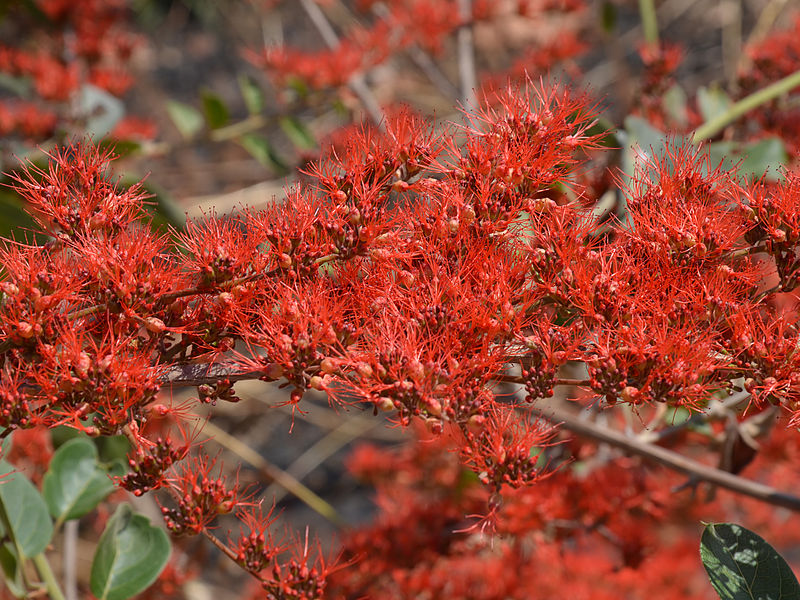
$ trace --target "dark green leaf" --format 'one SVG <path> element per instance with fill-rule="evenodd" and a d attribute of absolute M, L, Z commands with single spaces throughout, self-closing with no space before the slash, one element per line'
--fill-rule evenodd
<path fill-rule="evenodd" d="M 130 506 L 121 504 L 108 523 L 99 541 L 92 564 L 90 579 L 91 592 L 100 600 L 125 600 L 143 591 L 154 582 L 168 561 L 170 550 L 170 544 L 165 531 L 152 526 L 147 518 L 138 514 L 134 514 Z"/>
<path fill-rule="evenodd" d="M 191 106 L 177 101 L 171 100 L 167 102 L 167 110 L 169 115 L 176 127 L 184 138 L 189 139 L 193 137 L 203 128 L 204 120 L 200 112 Z"/>
<path fill-rule="evenodd" d="M 81 517 L 96 507 L 114 488 L 106 469 L 99 464 L 97 449 L 91 440 L 82 437 L 71 440 L 62 446 L 55 452 L 43 481 L 43 494 L 51 515 L 61 522 Z"/>
<path fill-rule="evenodd" d="M 22 230 L 31 228 L 34 224 L 33 220 L 23 207 L 23 203 L 17 194 L 9 190 L 0 187 L 0 235 L 6 238 L 17 237 L 19 240 Z"/>
<path fill-rule="evenodd" d="M 278 156 L 265 136 L 255 133 L 249 133 L 242 136 L 239 141 L 244 148 L 260 163 L 282 173 L 288 171 L 288 168 L 284 161 Z"/>
<path fill-rule="evenodd" d="M 617 21 L 617 8 L 611 1 L 604 1 L 601 8 L 601 22 L 603 30 L 607 33 L 611 33 L 615 30 Z"/>
<path fill-rule="evenodd" d="M 16 553 L 16 551 L 12 544 L 8 542 L 0 545 L 0 569 L 2 569 L 3 579 L 3 583 L 8 587 L 11 594 L 18 598 L 25 597 L 26 593 L 24 581 L 22 572 L 20 568 L 21 564 Z"/>
<path fill-rule="evenodd" d="M 222 127 L 228 123 L 230 117 L 228 108 L 219 96 L 209 91 L 202 92 L 202 102 L 205 115 L 206 121 L 211 129 L 216 129 Z"/>
<path fill-rule="evenodd" d="M 286 116 L 281 118 L 279 122 L 283 131 L 293 144 L 300 150 L 311 150 L 316 147 L 316 143 L 311 133 L 300 121 L 295 118 L 290 116 Z"/>
<path fill-rule="evenodd" d="M 265 103 L 264 99 L 264 95 L 261 88 L 254 79 L 246 75 L 239 75 L 238 80 L 242 96 L 248 111 L 252 115 L 259 114 L 263 111 Z"/>
<path fill-rule="evenodd" d="M 724 523 L 722 524 L 707 524 L 701 540 L 700 553 L 702 561 L 713 586 L 722 600 L 800 600 L 800 585 L 784 559 L 761 537 L 739 525 Z"/>
<path fill-rule="evenodd" d="M 22 555 L 29 558 L 37 555 L 44 551 L 50 541 L 53 534 L 53 526 L 45 502 L 34 485 L 20 472 L 14 470 L 13 466 L 4 461 L 0 461 L 0 512 L 3 516 L 6 526 L 10 528 L 10 534 Z"/>

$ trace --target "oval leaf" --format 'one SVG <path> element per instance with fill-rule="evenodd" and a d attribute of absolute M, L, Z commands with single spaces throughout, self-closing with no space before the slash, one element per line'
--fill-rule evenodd
<path fill-rule="evenodd" d="M 201 130 L 204 124 L 203 116 L 193 107 L 183 103 L 175 101 L 169 101 L 167 104 L 167 110 L 171 119 L 183 137 L 187 139 L 191 138 Z"/>
<path fill-rule="evenodd" d="M 256 81 L 247 75 L 240 75 L 238 80 L 242 96 L 248 111 L 252 115 L 259 114 L 264 108 L 265 104 L 264 95 L 260 87 Z"/>
<path fill-rule="evenodd" d="M 17 547 L 24 557 L 33 557 L 44 551 L 53 534 L 53 526 L 45 502 L 34 485 L 21 473 L 15 470 L 13 466 L 4 461 L 0 461 L 0 510 L 4 515 L 5 524 L 11 529 L 10 533 Z"/>
<path fill-rule="evenodd" d="M 219 96 L 209 91 L 205 91 L 202 95 L 203 108 L 208 126 L 212 129 L 216 129 L 225 125 L 229 120 L 229 112 L 227 107 Z"/>
<path fill-rule="evenodd" d="M 64 521 L 78 518 L 88 513 L 113 490 L 113 485 L 106 470 L 99 464 L 97 450 L 93 442 L 86 438 L 75 438 L 64 444 L 55 453 L 43 481 L 43 494 L 51 515 L 59 521 Z"/>
<path fill-rule="evenodd" d="M 125 600 L 144 590 L 154 582 L 167 563 L 170 553 L 170 544 L 165 531 L 151 525 L 146 517 L 134 513 L 129 505 L 120 505 L 108 523 L 99 541 L 92 564 L 90 580 L 91 592 L 100 600 Z"/>
<path fill-rule="evenodd" d="M 701 540 L 700 552 L 701 558 L 713 586 L 722 600 L 800 600 L 800 585 L 784 559 L 761 537 L 738 524 L 707 524 Z"/>

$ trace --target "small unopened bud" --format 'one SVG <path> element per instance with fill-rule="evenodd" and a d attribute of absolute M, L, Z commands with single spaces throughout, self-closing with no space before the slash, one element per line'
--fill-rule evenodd
<path fill-rule="evenodd" d="M 269 381 L 275 381 L 283 376 L 284 370 L 282 366 L 276 363 L 269 363 L 263 370 L 264 374 L 264 378 Z"/>
<path fill-rule="evenodd" d="M 377 408 L 382 411 L 387 412 L 394 410 L 396 408 L 393 400 L 387 397 L 380 397 L 376 403 Z"/>
<path fill-rule="evenodd" d="M 332 374 L 336 372 L 337 368 L 335 362 L 330 358 L 326 357 L 321 361 L 320 366 L 320 370 L 324 373 L 328 374 Z"/>
<path fill-rule="evenodd" d="M 336 201 L 342 203 L 346 202 L 347 198 L 347 194 L 343 191 L 342 190 L 338 190 L 332 194 L 332 198 Z"/>
<path fill-rule="evenodd" d="M 281 268 L 286 269 L 290 268 L 292 265 L 292 260 L 291 256 L 285 253 L 281 253 L 278 257 L 278 263 Z"/>
<path fill-rule="evenodd" d="M 631 386 L 626 386 L 619 394 L 621 399 L 626 402 L 631 403 L 635 403 L 640 394 L 640 390 L 635 387 Z"/>
<path fill-rule="evenodd" d="M 17 324 L 17 331 L 20 336 L 24 339 L 30 339 L 34 334 L 34 328 L 29 322 L 22 321 Z"/>
<path fill-rule="evenodd" d="M 311 377 L 307 386 L 311 389 L 317 390 L 321 391 L 325 389 L 325 386 L 323 378 L 315 375 L 316 376 Z"/>
<path fill-rule="evenodd" d="M 16 296 L 19 292 L 19 288 L 15 284 L 8 282 L 4 282 L 0 284 L 0 291 L 9 296 Z"/>
<path fill-rule="evenodd" d="M 356 373 L 363 378 L 367 379 L 372 377 L 374 373 L 372 367 L 368 363 L 360 362 L 356 367 Z"/>
<path fill-rule="evenodd" d="M 477 433 L 483 430 L 485 424 L 486 418 L 482 415 L 472 415 L 467 422 L 467 426 L 472 433 Z"/>
<path fill-rule="evenodd" d="M 217 301 L 220 305 L 227 306 L 231 305 L 234 299 L 232 294 L 228 292 L 221 292 L 217 297 Z"/>
<path fill-rule="evenodd" d="M 167 328 L 163 321 L 155 317 L 147 317 L 144 321 L 144 325 L 147 330 L 152 333 L 161 333 Z"/>
<path fill-rule="evenodd" d="M 458 232 L 459 227 L 459 223 L 458 219 L 454 218 L 450 218 L 447 223 L 449 232 L 454 234 Z"/>

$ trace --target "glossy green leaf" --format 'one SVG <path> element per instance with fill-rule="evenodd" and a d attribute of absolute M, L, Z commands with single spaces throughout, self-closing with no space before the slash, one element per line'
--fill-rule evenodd
<path fill-rule="evenodd" d="M 120 505 L 108 523 L 99 541 L 92 564 L 90 579 L 91 592 L 100 600 L 125 600 L 143 591 L 154 582 L 167 563 L 170 553 L 170 545 L 166 532 L 162 529 L 152 526 L 146 517 L 134 513 L 129 505 Z"/>
<path fill-rule="evenodd" d="M 313 136 L 303 123 L 291 116 L 286 116 L 279 119 L 280 127 L 293 144 L 300 150 L 313 150 L 316 146 L 316 142 Z"/>
<path fill-rule="evenodd" d="M 238 81 L 242 96 L 248 111 L 251 115 L 260 114 L 264 109 L 265 103 L 263 91 L 256 81 L 252 78 L 246 75 L 239 75 Z"/>
<path fill-rule="evenodd" d="M 87 438 L 82 437 L 73 439 L 60 447 L 54 454 L 43 482 L 43 495 L 51 515 L 59 521 L 64 521 L 79 518 L 94 509 L 114 488 L 105 468 L 99 464 L 97 450 L 95 444 Z"/>
<path fill-rule="evenodd" d="M 204 123 L 204 119 L 200 112 L 191 106 L 177 101 L 171 100 L 167 102 L 167 110 L 169 115 L 176 127 L 184 138 L 189 139 L 195 136 L 203 127 Z"/>
<path fill-rule="evenodd" d="M 271 144 L 265 136 L 255 133 L 249 133 L 242 136 L 239 140 L 240 144 L 261 164 L 282 173 L 288 170 L 287 165 L 274 150 Z"/>
<path fill-rule="evenodd" d="M 709 121 L 717 117 L 726 112 L 732 104 L 730 97 L 722 90 L 716 87 L 709 88 L 701 87 L 697 93 L 697 97 L 698 107 L 702 116 L 705 121 Z"/>
<path fill-rule="evenodd" d="M 5 532 L 12 537 L 23 557 L 32 557 L 44 551 L 53 536 L 53 525 L 45 502 L 34 485 L 21 472 L 15 471 L 14 467 L 4 461 L 0 461 L 0 508 L 5 524 L 11 530 Z"/>
<path fill-rule="evenodd" d="M 713 586 L 722 600 L 800 600 L 800 585 L 784 559 L 761 537 L 745 528 L 734 524 L 724 523 L 722 524 L 707 524 L 702 536 L 700 550 L 701 559 Z"/>
<path fill-rule="evenodd" d="M 202 92 L 202 99 L 203 109 L 208 126 L 212 129 L 216 129 L 222 127 L 227 124 L 230 118 L 229 110 L 226 105 L 219 96 L 209 91 Z"/>

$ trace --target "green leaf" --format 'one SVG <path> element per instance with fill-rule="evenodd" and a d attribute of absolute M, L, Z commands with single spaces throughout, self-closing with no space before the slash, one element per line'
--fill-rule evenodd
<path fill-rule="evenodd" d="M 4 461 L 0 461 L 0 513 L 5 526 L 11 529 L 5 533 L 10 534 L 23 557 L 33 557 L 44 551 L 53 536 L 53 527 L 46 504 L 36 488 L 22 473 L 15 471 L 14 467 Z"/>
<path fill-rule="evenodd" d="M 209 91 L 202 92 L 202 102 L 205 115 L 206 121 L 211 129 L 217 129 L 227 124 L 230 117 L 228 108 L 219 96 Z"/>
<path fill-rule="evenodd" d="M 134 514 L 130 506 L 123 504 L 117 510 L 108 523 L 99 541 L 93 560 L 90 578 L 91 592 L 100 600 L 125 600 L 143 591 L 154 582 L 167 563 L 170 553 L 170 545 L 166 532 L 162 529 L 152 526 L 147 518 L 138 514 Z"/>
<path fill-rule="evenodd" d="M 252 115 L 260 114 L 264 109 L 265 104 L 264 95 L 261 88 L 254 79 L 246 75 L 239 75 L 238 81 L 242 96 L 248 111 Z"/>
<path fill-rule="evenodd" d="M 698 107 L 703 118 L 707 122 L 724 113 L 731 107 L 732 101 L 728 95 L 722 90 L 716 87 L 708 88 L 702 87 L 698 89 L 697 97 Z"/>
<path fill-rule="evenodd" d="M 615 30 L 617 22 L 617 7 L 611 2 L 607 0 L 602 3 L 601 10 L 601 24 L 604 31 L 610 34 Z"/>
<path fill-rule="evenodd" d="M 110 133 L 125 114 L 125 107 L 122 101 L 101 88 L 88 84 L 81 86 L 78 102 L 81 113 L 86 119 L 84 127 L 87 134 L 96 139 L 102 138 Z"/>
<path fill-rule="evenodd" d="M 722 600 L 800 600 L 800 585 L 784 559 L 761 537 L 741 526 L 728 523 L 707 525 L 701 539 L 700 553 L 702 561 L 713 586 Z"/>
<path fill-rule="evenodd" d="M 51 515 L 61 522 L 68 520 L 79 518 L 94 509 L 114 488 L 106 469 L 99 464 L 96 446 L 91 440 L 82 437 L 73 439 L 61 446 L 54 454 L 43 482 L 43 494 Z"/>
<path fill-rule="evenodd" d="M 167 110 L 170 117 L 178 130 L 185 139 L 190 139 L 196 135 L 203 127 L 204 121 L 203 116 L 193 107 L 177 101 L 171 100 L 167 102 Z"/>
<path fill-rule="evenodd" d="M 240 144 L 260 163 L 282 173 L 288 171 L 288 167 L 285 163 L 275 151 L 265 136 L 255 133 L 248 133 L 239 138 Z"/>
<path fill-rule="evenodd" d="M 781 168 L 787 164 L 789 157 L 783 141 L 779 137 L 764 139 L 744 147 L 742 151 L 744 159 L 739 166 L 739 172 L 744 175 L 759 178 L 765 175 L 767 179 L 774 181 L 782 178 Z"/>
<path fill-rule="evenodd" d="M 32 88 L 31 82 L 28 78 L 12 76 L 6 73 L 0 73 L 0 87 L 22 98 L 28 98 L 31 96 Z"/>
<path fill-rule="evenodd" d="M 0 569 L 2 569 L 3 578 L 3 582 L 9 589 L 12 595 L 17 598 L 23 598 L 26 594 L 25 584 L 21 567 L 22 565 L 18 558 L 16 551 L 12 544 L 8 542 L 0 545 Z"/>
<path fill-rule="evenodd" d="M 301 150 L 311 150 L 316 147 L 316 143 L 314 137 L 306 127 L 300 121 L 295 118 L 290 116 L 280 118 L 279 122 L 280 126 L 285 134 L 296 147 Z"/>
<path fill-rule="evenodd" d="M 666 111 L 671 120 L 677 125 L 682 128 L 688 124 L 688 114 L 687 105 L 688 101 L 686 93 L 680 85 L 675 84 L 666 91 L 663 96 L 663 104 Z"/>
<path fill-rule="evenodd" d="M 9 190 L 4 189 L 0 186 L 0 236 L 7 238 L 18 237 L 13 232 L 20 232 L 24 229 L 31 228 L 34 224 L 33 220 L 23 207 L 23 202 L 17 194 Z"/>

